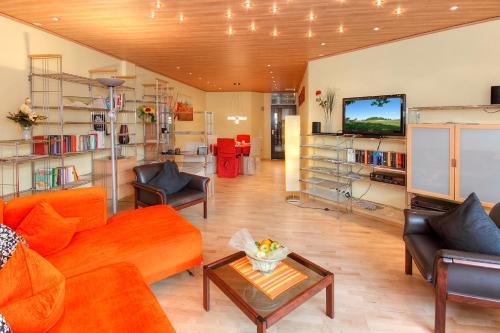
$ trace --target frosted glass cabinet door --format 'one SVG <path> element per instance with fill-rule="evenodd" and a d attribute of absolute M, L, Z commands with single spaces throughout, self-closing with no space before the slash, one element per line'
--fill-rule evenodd
<path fill-rule="evenodd" d="M 454 172 L 451 163 L 454 152 L 454 125 L 428 125 L 418 124 L 418 125 L 408 125 L 408 161 L 407 165 L 408 173 L 407 180 L 409 192 L 437 197 L 445 199 L 454 199 Z"/>
<path fill-rule="evenodd" d="M 478 196 L 485 206 L 490 206 L 500 201 L 500 125 L 456 125 L 456 143 L 455 147 L 457 164 L 455 183 L 456 200 L 464 200 L 470 193 L 475 192 Z"/>

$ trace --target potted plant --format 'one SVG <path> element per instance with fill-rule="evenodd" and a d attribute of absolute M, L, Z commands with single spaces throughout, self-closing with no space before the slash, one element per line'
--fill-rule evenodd
<path fill-rule="evenodd" d="M 47 117 L 40 115 L 36 114 L 32 109 L 30 105 L 31 101 L 29 97 L 24 100 L 24 102 L 18 109 L 17 113 L 9 113 L 7 118 L 17 123 L 21 126 L 22 130 L 22 140 L 30 140 L 32 137 L 32 127 L 38 124 L 39 121 L 47 119 Z"/>
<path fill-rule="evenodd" d="M 320 90 L 316 90 L 316 101 L 322 109 L 324 113 L 325 121 L 325 128 L 328 132 L 332 132 L 332 122 L 333 110 L 335 105 L 335 101 L 336 93 L 331 89 L 327 89 L 325 97 Z"/>

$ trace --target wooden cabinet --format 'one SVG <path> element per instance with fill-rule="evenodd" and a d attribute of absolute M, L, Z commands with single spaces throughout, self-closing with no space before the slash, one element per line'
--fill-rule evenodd
<path fill-rule="evenodd" d="M 471 193 L 475 191 L 486 207 L 491 206 L 500 201 L 500 147 L 500 125 L 413 124 L 408 126 L 408 137 L 407 146 L 408 156 L 407 171 L 407 186 L 408 192 L 456 201 L 462 201 Z"/>
<path fill-rule="evenodd" d="M 133 169 L 136 165 L 137 161 L 135 156 L 134 156 L 117 159 L 117 199 L 122 199 L 128 196 L 132 196 L 134 194 L 134 190 L 130 183 L 135 180 L 135 176 Z M 107 158 L 105 159 L 99 159 L 94 161 L 95 174 L 97 175 L 97 180 L 95 181 L 95 185 L 104 187 L 106 190 L 108 199 L 112 199 L 112 187 L 111 164 L 111 160 Z"/>

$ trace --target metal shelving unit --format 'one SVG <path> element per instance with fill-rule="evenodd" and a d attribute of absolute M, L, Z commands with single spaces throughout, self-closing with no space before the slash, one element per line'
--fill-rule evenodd
<path fill-rule="evenodd" d="M 347 162 L 347 155 L 348 149 L 352 149 L 353 143 L 352 137 L 336 136 L 330 136 L 327 143 L 322 142 L 318 144 L 316 136 L 307 135 L 302 137 L 303 142 L 301 145 L 301 178 L 300 180 L 303 185 L 300 196 L 304 195 L 333 202 L 338 207 L 348 213 L 352 212 L 352 182 L 355 180 L 352 169 L 352 164 Z M 327 156 L 323 155 L 326 149 L 333 156 Z"/>
<path fill-rule="evenodd" d="M 357 182 L 364 182 L 378 185 L 406 191 L 404 186 L 382 183 L 371 180 L 368 171 L 381 171 L 402 174 L 406 174 L 406 170 L 382 166 L 377 166 L 363 163 L 348 161 L 346 156 L 350 150 L 355 149 L 355 140 L 376 141 L 382 140 L 397 144 L 402 144 L 406 143 L 406 138 L 387 138 L 379 139 L 340 135 L 325 135 L 306 135 L 302 137 L 301 152 L 301 181 L 304 185 L 302 192 L 305 195 L 329 201 L 346 212 L 361 211 L 360 205 L 369 204 L 382 208 L 391 210 L 392 215 L 398 214 L 401 209 L 391 205 L 354 197 L 353 192 L 353 185 Z"/>
<path fill-rule="evenodd" d="M 94 130 L 96 125 L 107 126 L 107 121 L 94 121 L 94 114 L 105 116 L 108 110 L 96 104 L 98 100 L 105 100 L 106 88 L 93 78 L 63 72 L 62 56 L 55 54 L 29 55 L 30 63 L 29 71 L 30 95 L 33 111 L 48 118 L 33 128 L 34 140 L 10 140 L 0 141 L 1 197 L 6 199 L 22 195 L 62 189 L 67 189 L 92 184 L 101 176 L 94 174 L 94 159 L 108 157 L 110 152 L 109 143 L 103 147 L 90 150 L 84 150 L 79 145 L 79 135 L 88 135 L 90 130 Z M 35 172 L 48 169 L 75 165 L 78 175 L 78 180 L 70 183 L 61 181 L 60 185 L 41 187 L 36 184 Z M 118 125 L 126 124 L 134 129 L 128 134 L 132 141 L 136 134 L 136 118 L 135 106 L 131 104 L 132 109 L 124 109 L 119 115 Z M 61 153 L 57 154 L 50 154 L 40 155 L 40 151 L 35 151 L 35 146 L 40 147 L 45 145 L 48 149 L 50 144 L 49 135 L 59 137 Z M 76 135 L 76 151 L 64 152 L 64 135 Z M 125 85 L 117 91 L 132 95 L 130 99 L 135 100 L 135 88 Z M 67 99 L 75 99 L 82 103 L 78 105 L 67 105 Z M 89 120 L 81 119 L 86 112 Z M 95 96 L 96 92 L 100 92 L 104 97 Z M 136 149 L 135 140 L 134 144 L 128 145 Z M 82 95 L 82 88 L 86 90 Z M 41 137 L 46 139 L 37 139 Z"/>

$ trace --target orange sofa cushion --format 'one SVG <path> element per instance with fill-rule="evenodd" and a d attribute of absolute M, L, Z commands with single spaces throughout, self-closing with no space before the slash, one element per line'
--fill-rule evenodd
<path fill-rule="evenodd" d="M 188 222 L 173 209 L 169 206 L 161 205 L 144 208 L 119 214 L 111 218 L 105 226 L 92 230 L 76 233 L 69 245 L 61 251 L 46 257 L 51 262 L 67 277 L 69 277 L 107 265 L 120 262 L 127 262 L 136 265 L 148 284 L 201 264 L 202 260 L 202 239 L 200 231 Z"/>
<path fill-rule="evenodd" d="M 45 332 L 53 326 L 60 318 L 64 309 L 65 277 L 48 262 L 34 251 L 27 248 L 23 244 L 18 243 L 14 253 L 0 271 L 0 311 L 5 317 L 13 332 L 26 333 L 36 333 Z"/>
<path fill-rule="evenodd" d="M 48 332 L 53 333 L 86 333 L 93 332 L 148 333 L 176 333 L 161 307 L 144 280 L 137 268 L 130 264 L 121 263 L 99 268 L 68 279 L 66 285 L 65 312 L 58 323 Z"/>
<path fill-rule="evenodd" d="M 23 237 L 31 248 L 43 256 L 45 256 L 59 251 L 66 247 L 70 242 L 74 234 L 81 219 L 77 217 L 71 218 L 64 218 L 55 211 L 49 203 L 42 201 L 32 209 L 17 228 L 16 233 Z"/>
<path fill-rule="evenodd" d="M 106 201 L 106 194 L 104 189 L 99 187 L 82 188 L 43 193 L 30 196 L 16 198 L 8 201 L 4 208 L 4 219 L 3 223 L 15 230 L 35 205 L 42 201 L 47 201 L 62 217 L 81 217 L 82 221 L 78 226 L 77 231 L 83 231 L 93 229 L 106 224 L 106 216 L 107 212 Z"/>

